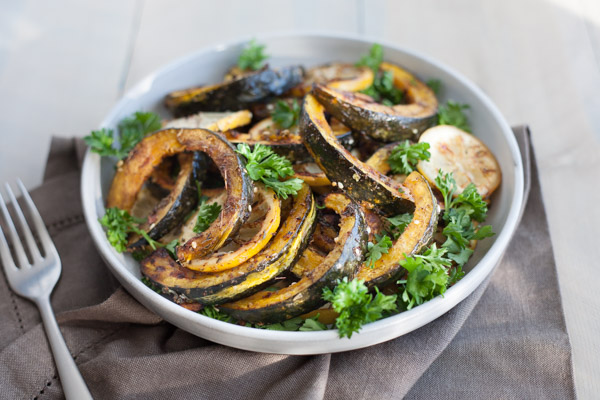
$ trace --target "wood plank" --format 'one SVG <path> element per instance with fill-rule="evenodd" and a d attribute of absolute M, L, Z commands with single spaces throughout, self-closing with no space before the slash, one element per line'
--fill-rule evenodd
<path fill-rule="evenodd" d="M 482 2 L 466 0 L 447 2 L 429 0 L 418 2 L 398 2 L 378 0 L 368 4 L 365 25 L 367 34 L 424 52 L 457 69 L 480 86 L 494 100 L 511 124 L 529 123 L 533 134 L 556 259 L 567 324 L 573 347 L 576 387 L 581 398 L 594 398 L 600 390 L 600 384 L 595 377 L 600 375 L 600 338 L 596 333 L 600 324 L 600 302 L 596 294 L 600 279 L 593 269 L 598 263 L 592 249 L 596 247 L 596 222 L 600 220 L 597 204 L 600 199 L 600 189 L 596 183 L 600 174 L 600 114 L 600 73 L 596 32 L 600 18 L 600 8 L 595 1 L 574 2 L 564 1 L 512 0 L 501 2 Z M 426 18 L 404 18 L 398 24 L 398 15 L 428 16 Z M 585 210 L 583 214 L 574 213 L 573 210 Z"/>
<path fill-rule="evenodd" d="M 0 182 L 13 180 L 18 174 L 29 188 L 40 183 L 48 151 L 51 135 L 82 136 L 97 127 L 117 98 L 128 47 L 127 39 L 130 35 L 131 23 L 135 10 L 135 2 L 114 0 L 90 3 L 73 0 L 60 0 L 49 2 L 28 0 L 19 2 L 3 1 L 0 28 L 0 127 L 3 150 L 0 160 Z"/>
<path fill-rule="evenodd" d="M 139 33 L 137 39 L 131 68 L 127 81 L 128 88 L 156 69 L 182 56 L 205 47 L 242 37 L 251 37 L 253 34 L 275 32 L 321 30 L 356 33 L 359 25 L 358 3 L 341 0 L 330 0 L 326 1 L 310 0 L 299 2 L 268 0 L 251 1 L 229 0 L 217 2 L 202 2 L 187 0 L 174 3 L 167 0 L 159 0 L 145 3 Z"/>

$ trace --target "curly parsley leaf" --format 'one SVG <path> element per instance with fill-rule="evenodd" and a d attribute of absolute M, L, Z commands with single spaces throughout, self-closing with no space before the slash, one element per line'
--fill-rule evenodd
<path fill-rule="evenodd" d="M 381 236 L 379 235 L 374 236 L 378 242 L 368 242 L 367 246 L 368 248 L 366 260 L 366 265 L 370 268 L 374 268 L 375 262 L 381 258 L 383 254 L 387 254 L 389 250 L 393 244 L 389 236 L 385 235 Z"/>
<path fill-rule="evenodd" d="M 83 138 L 85 142 L 91 149 L 91 151 L 97 153 L 102 156 L 110 156 L 119 157 L 122 155 L 118 149 L 113 148 L 114 136 L 113 130 L 103 128 L 92 132 L 87 136 Z"/>
<path fill-rule="evenodd" d="M 455 198 L 453 196 L 457 190 L 457 186 L 452 173 L 445 173 L 440 170 L 435 180 L 437 186 L 444 197 L 445 207 L 443 218 L 446 223 L 442 233 L 447 237 L 446 242 L 441 246 L 447 249 L 448 253 L 448 257 L 454 261 L 460 266 L 464 265 L 472 254 L 473 250 L 469 246 L 471 240 L 480 240 L 494 235 L 490 225 L 480 226 L 476 229 L 473 223 L 473 220 L 480 222 L 484 221 L 487 214 L 487 204 L 477 191 L 475 185 L 471 183 L 466 187 L 464 191 Z"/>
<path fill-rule="evenodd" d="M 407 213 L 403 213 L 393 217 L 387 218 L 387 222 L 390 224 L 391 230 L 392 235 L 395 241 L 401 235 L 413 218 L 413 214 Z"/>
<path fill-rule="evenodd" d="M 471 132 L 469 122 L 467 117 L 463 110 L 470 108 L 469 104 L 464 104 L 448 100 L 446 104 L 439 107 L 438 114 L 438 125 L 452 125 L 458 128 L 467 132 Z"/>
<path fill-rule="evenodd" d="M 358 332 L 363 325 L 381 319 L 384 315 L 397 309 L 396 299 L 397 295 L 385 295 L 379 292 L 377 287 L 375 296 L 369 293 L 364 281 L 356 279 L 349 281 L 345 276 L 342 281 L 338 281 L 337 285 L 333 291 L 328 288 L 324 288 L 323 293 L 323 299 L 331 303 L 335 311 L 339 313 L 335 325 L 339 332 L 339 337 L 346 337 L 350 338 L 354 332 Z"/>
<path fill-rule="evenodd" d="M 400 265 L 408 271 L 408 275 L 406 280 L 398 281 L 398 284 L 403 285 L 402 301 L 406 303 L 406 309 L 411 309 L 414 305 L 419 305 L 439 295 L 443 295 L 448 287 L 449 279 L 448 270 L 452 263 L 450 259 L 444 256 L 447 251 L 445 248 L 437 248 L 434 242 L 422 255 L 416 255 L 412 257 L 405 257 L 405 259 L 400 261 Z"/>
<path fill-rule="evenodd" d="M 300 116 L 301 108 L 297 100 L 294 99 L 290 104 L 287 102 L 282 100 L 278 100 L 275 105 L 272 115 L 273 121 L 280 127 L 284 129 L 288 129 L 297 124 Z"/>
<path fill-rule="evenodd" d="M 200 233 L 206 231 L 212 223 L 216 220 L 220 213 L 222 208 L 220 204 L 216 203 L 207 203 L 206 201 L 202 201 L 200 204 L 198 213 L 196 223 L 193 229 L 194 233 Z"/>
<path fill-rule="evenodd" d="M 245 142 L 237 145 L 237 152 L 246 158 L 246 169 L 251 179 L 255 181 L 261 181 L 268 187 L 274 190 L 279 197 L 285 199 L 290 195 L 296 195 L 302 186 L 303 181 L 297 178 L 281 181 L 278 179 L 288 177 L 294 174 L 291 163 L 287 158 L 275 154 L 270 147 L 259 144 L 256 144 L 252 150 Z"/>
<path fill-rule="evenodd" d="M 98 220 L 106 229 L 106 235 L 109 242 L 118 252 L 124 252 L 127 247 L 127 238 L 129 233 L 135 233 L 140 235 L 146 240 L 153 250 L 160 247 L 165 247 L 164 245 L 150 238 L 147 232 L 139 228 L 138 225 L 144 223 L 145 219 L 136 218 L 132 216 L 126 211 L 115 207 L 107 208 L 104 216 Z"/>
<path fill-rule="evenodd" d="M 318 321 L 319 315 L 320 314 L 316 314 L 315 316 L 305 319 L 304 323 L 303 324 L 299 329 L 301 331 L 317 331 L 326 330 L 328 329 L 326 325 Z"/>
<path fill-rule="evenodd" d="M 121 159 L 127 156 L 130 151 L 149 133 L 159 130 L 162 126 L 160 118 L 157 114 L 150 112 L 136 112 L 133 116 L 123 119 L 118 126 L 118 135 L 115 135 L 114 130 L 103 128 L 97 131 L 92 131 L 89 136 L 84 137 L 84 141 L 91 147 L 91 151 L 95 152 L 103 156 L 109 156 L 116 157 Z M 118 136 L 119 148 L 114 148 L 115 140 Z"/>
<path fill-rule="evenodd" d="M 230 322 L 230 323 L 234 322 L 233 318 L 219 310 L 217 307 L 210 305 L 202 308 L 199 312 L 201 314 L 208 317 L 221 321 L 226 322 Z"/>
<path fill-rule="evenodd" d="M 379 44 L 373 44 L 370 49 L 369 54 L 362 56 L 360 60 L 355 64 L 357 67 L 364 66 L 368 67 L 372 70 L 374 74 L 377 74 L 380 66 L 383 61 L 383 47 Z"/>
<path fill-rule="evenodd" d="M 408 174 L 415 170 L 415 168 L 419 160 L 427 161 L 432 156 L 428 150 L 430 147 L 429 143 L 424 142 L 412 144 L 409 140 L 407 140 L 397 145 L 392 151 L 387 161 L 392 171 L 393 172 L 399 174 Z"/>
<path fill-rule="evenodd" d="M 297 317 L 286 320 L 278 323 L 261 325 L 255 325 L 256 328 L 271 330 L 284 331 L 313 331 L 326 330 L 327 326 L 323 324 L 318 321 L 319 313 L 318 315 L 308 318 L 304 319 L 301 317 Z"/>
<path fill-rule="evenodd" d="M 259 44 L 253 38 L 245 47 L 239 57 L 238 62 L 238 67 L 243 70 L 250 70 L 254 71 L 258 70 L 263 67 L 265 60 L 269 57 L 263 52 L 266 46 Z"/>
<path fill-rule="evenodd" d="M 441 91 L 442 87 L 442 82 L 438 79 L 430 79 L 426 81 L 426 85 L 430 88 L 431 88 L 435 95 L 439 95 Z"/>

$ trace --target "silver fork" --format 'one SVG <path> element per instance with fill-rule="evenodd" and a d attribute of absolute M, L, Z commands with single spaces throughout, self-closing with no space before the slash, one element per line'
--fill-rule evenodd
<path fill-rule="evenodd" d="M 40 312 L 57 368 L 65 395 L 67 399 L 93 399 L 68 349 L 57 324 L 50 302 L 50 295 L 56 284 L 61 274 L 61 260 L 42 219 L 31 198 L 21 181 L 16 180 L 40 241 L 44 256 L 40 252 L 30 228 L 10 186 L 6 183 L 6 189 L 28 247 L 32 262 L 31 264 L 28 259 L 4 200 L 0 194 L 0 209 L 6 223 L 18 264 L 13 259 L 5 236 L 0 226 L 0 257 L 8 281 L 11 287 L 17 294 L 30 300 L 36 304 Z"/>

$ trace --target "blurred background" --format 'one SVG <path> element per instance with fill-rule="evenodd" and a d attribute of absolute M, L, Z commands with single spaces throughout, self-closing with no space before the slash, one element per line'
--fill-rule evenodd
<path fill-rule="evenodd" d="M 599 204 L 600 158 L 600 0 L 515 0 L 493 1 L 464 0 L 440 1 L 346 0 L 259 1 L 229 0 L 216 1 L 112 0 L 85 2 L 74 0 L 0 0 L 0 183 L 20 176 L 30 189 L 41 182 L 51 136 L 83 136 L 97 128 L 105 115 L 128 88 L 162 65 L 195 50 L 238 38 L 270 32 L 309 31 L 352 33 L 415 50 L 447 64 L 479 85 L 498 106 L 510 124 L 530 124 L 557 262 L 566 318 L 573 346 L 576 383 L 580 398 L 594 398 L 600 391 L 600 302 L 595 294 L 600 281 L 594 270 L 597 224 L 600 220 Z"/>

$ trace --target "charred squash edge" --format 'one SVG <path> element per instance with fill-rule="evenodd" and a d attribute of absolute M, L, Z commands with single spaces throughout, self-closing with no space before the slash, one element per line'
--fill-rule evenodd
<path fill-rule="evenodd" d="M 258 198 L 266 202 L 270 206 L 265 215 L 259 231 L 255 236 L 237 250 L 226 253 L 219 253 L 219 250 L 207 256 L 193 259 L 184 265 L 191 270 L 207 273 L 215 273 L 233 268 L 245 262 L 263 249 L 275 235 L 280 223 L 281 205 L 281 201 L 271 189 L 267 188 L 261 183 L 255 183 L 258 190 L 257 192 Z"/>
<path fill-rule="evenodd" d="M 406 212 L 412 212 L 415 206 L 411 196 L 405 192 L 403 188 L 384 175 L 357 159 L 338 142 L 325 118 L 323 106 L 311 95 L 307 95 L 304 102 L 300 121 L 301 131 L 306 147 L 333 185 L 343 190 L 351 197 L 357 201 L 368 201 L 384 213 L 394 215 Z"/>
<path fill-rule="evenodd" d="M 265 67 L 255 72 L 246 74 L 228 82 L 176 91 L 166 96 L 164 105 L 177 117 L 190 115 L 200 111 L 233 111 L 245 108 L 252 103 L 264 100 L 271 97 L 280 95 L 301 82 L 305 72 L 301 66 L 290 66 L 275 70 Z"/>
<path fill-rule="evenodd" d="M 254 322 L 270 323 L 285 320 L 303 314 L 324 304 L 322 297 L 323 288 L 327 287 L 332 288 L 336 285 L 338 280 L 345 276 L 352 277 L 357 267 L 363 258 L 366 248 L 366 229 L 360 206 L 344 195 L 346 199 L 346 205 L 341 213 L 340 232 L 336 246 L 314 270 L 304 272 L 302 279 L 286 287 L 276 291 L 262 291 L 250 296 L 232 303 L 223 304 L 219 309 L 239 320 Z M 327 198 L 324 204 L 328 205 Z"/>
<path fill-rule="evenodd" d="M 289 214 L 268 246 L 255 256 L 239 266 L 229 270 L 214 274 L 202 274 L 180 266 L 165 251 L 159 250 L 141 262 L 141 272 L 164 291 L 175 294 L 176 298 L 193 300 L 208 305 L 215 305 L 245 297 L 259 290 L 270 281 L 291 266 L 308 243 L 314 224 L 316 213 L 315 203 L 308 185 L 304 185 L 295 197 L 293 206 Z"/>
<path fill-rule="evenodd" d="M 314 83 L 319 83 L 335 89 L 353 92 L 366 89 L 372 85 L 374 78 L 373 71 L 368 67 L 357 67 L 351 64 L 341 63 L 332 63 L 330 64 L 321 65 L 310 69 L 306 72 L 307 78 L 303 83 L 290 90 L 290 95 L 297 97 L 302 97 L 309 93 Z M 356 76 L 352 78 L 344 79 L 339 78 L 326 81 L 321 81 L 317 82 L 313 81 L 309 81 L 311 73 L 317 69 L 338 68 L 354 68 L 356 71 Z"/>
<path fill-rule="evenodd" d="M 410 190 L 416 203 L 416 208 L 411 222 L 389 250 L 387 254 L 383 254 L 381 258 L 376 261 L 372 269 L 362 264 L 355 277 L 364 280 L 368 287 L 380 286 L 395 282 L 403 274 L 404 270 L 398 262 L 405 259 L 405 255 L 409 257 L 419 253 L 431 240 L 437 227 L 438 211 L 437 201 L 429 185 L 423 176 L 415 171 L 408 176 L 405 182 L 406 187 Z"/>
<path fill-rule="evenodd" d="M 362 131 L 374 138 L 381 141 L 389 142 L 407 139 L 417 140 L 421 133 L 437 123 L 437 112 L 438 104 L 434 93 L 429 87 L 411 74 L 398 66 L 385 62 L 381 64 L 381 70 L 393 72 L 395 87 L 404 90 L 409 103 L 396 105 L 391 107 L 385 106 L 378 103 L 371 103 L 364 101 L 350 92 L 337 90 L 329 86 L 321 85 L 315 85 L 312 92 L 332 115 L 354 130 Z"/>

